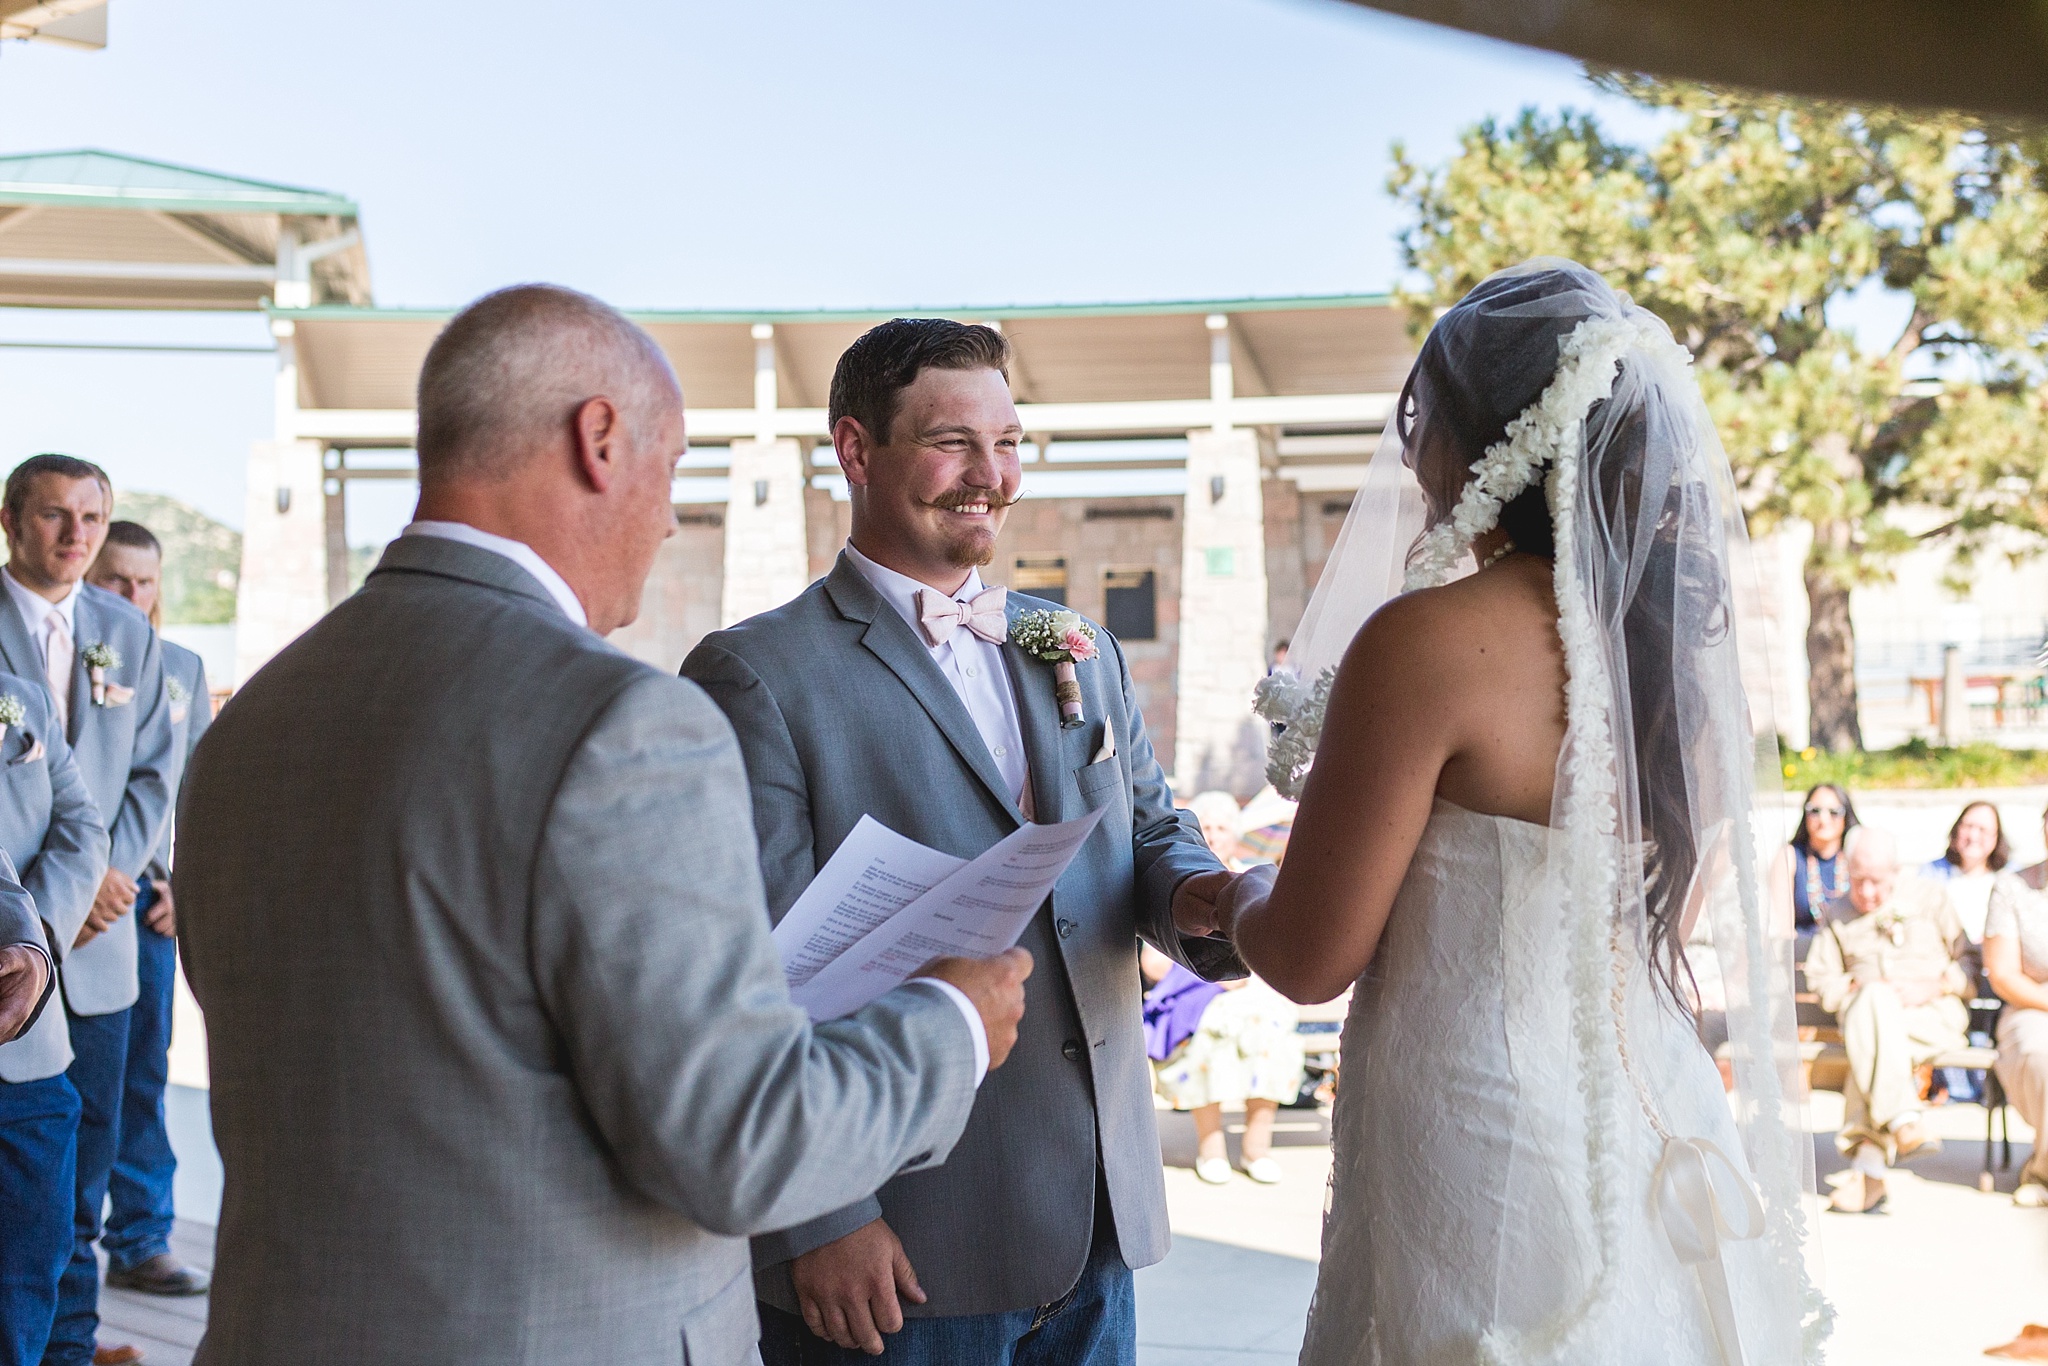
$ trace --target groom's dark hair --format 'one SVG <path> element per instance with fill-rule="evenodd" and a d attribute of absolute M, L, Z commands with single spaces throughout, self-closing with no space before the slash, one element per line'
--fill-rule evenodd
<path fill-rule="evenodd" d="M 828 422 L 834 427 L 843 416 L 857 419 L 871 440 L 886 446 L 901 393 L 926 369 L 971 370 L 992 369 L 1006 376 L 1011 354 L 1007 340 L 995 327 L 937 318 L 895 318 L 864 333 L 839 357 L 829 391 Z"/>

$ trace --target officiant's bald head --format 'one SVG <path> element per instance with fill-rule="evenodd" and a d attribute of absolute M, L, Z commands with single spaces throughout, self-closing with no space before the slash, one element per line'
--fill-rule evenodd
<path fill-rule="evenodd" d="M 610 397 L 639 435 L 649 432 L 669 408 L 680 409 L 680 388 L 665 355 L 646 332 L 605 302 L 566 287 L 525 283 L 486 294 L 455 315 L 430 348 L 419 377 L 417 454 L 422 478 L 493 478 L 508 474 L 541 447 L 567 436 L 579 406 L 594 396 Z"/>
<path fill-rule="evenodd" d="M 633 621 L 659 544 L 676 530 L 671 480 L 686 443 L 682 393 L 665 356 L 647 333 L 596 298 L 554 285 L 519 285 L 484 296 L 454 317 L 429 349 L 419 380 L 417 444 L 421 486 L 417 520 L 457 522 L 522 543 L 535 551 L 571 585 L 592 628 L 603 634 Z"/>

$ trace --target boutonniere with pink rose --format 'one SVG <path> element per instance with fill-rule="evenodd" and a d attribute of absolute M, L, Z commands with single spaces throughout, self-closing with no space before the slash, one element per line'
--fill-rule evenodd
<path fill-rule="evenodd" d="M 0 748 L 4 748 L 9 729 L 20 729 L 25 725 L 26 707 L 20 698 L 11 695 L 0 695 Z M 42 742 L 22 730 L 25 742 L 24 753 L 6 762 L 8 767 L 31 763 L 44 757 L 45 751 Z"/>
<path fill-rule="evenodd" d="M 1078 613 L 1064 610 L 1039 610 L 1020 614 L 1011 626 L 1010 641 L 1030 655 L 1055 666 L 1055 694 L 1060 710 L 1062 727 L 1070 729 L 1083 726 L 1082 700 L 1075 665 L 1095 660 L 1099 654 L 1095 630 Z"/>
<path fill-rule="evenodd" d="M 117 707 L 133 700 L 133 689 L 109 682 L 107 674 L 121 665 L 120 655 L 104 642 L 94 642 L 83 649 L 80 656 L 87 669 L 91 687 L 91 699 L 94 706 Z"/>

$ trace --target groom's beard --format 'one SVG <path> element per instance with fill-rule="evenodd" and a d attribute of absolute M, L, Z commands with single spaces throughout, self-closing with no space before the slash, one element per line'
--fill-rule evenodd
<path fill-rule="evenodd" d="M 1017 501 L 1017 497 L 1006 498 L 1000 489 L 954 491 L 932 499 L 927 505 L 946 513 L 971 504 L 986 503 L 993 526 L 964 528 L 949 536 L 945 549 L 948 563 L 958 568 L 974 568 L 987 565 L 993 558 L 996 535 L 999 530 L 1003 512 Z"/>

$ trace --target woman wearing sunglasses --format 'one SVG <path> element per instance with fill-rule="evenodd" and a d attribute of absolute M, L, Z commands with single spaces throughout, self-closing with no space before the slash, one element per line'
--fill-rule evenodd
<path fill-rule="evenodd" d="M 1829 901 L 1847 893 L 1848 879 L 1841 853 L 1847 832 L 1859 823 L 1846 790 L 1834 784 L 1824 783 L 1812 787 L 1805 796 L 1800 823 L 1778 865 L 1776 881 L 1781 907 L 1789 896 L 1802 959 L 1804 948 Z"/>

